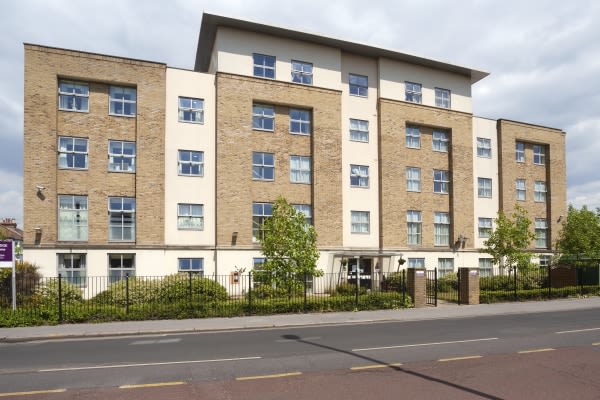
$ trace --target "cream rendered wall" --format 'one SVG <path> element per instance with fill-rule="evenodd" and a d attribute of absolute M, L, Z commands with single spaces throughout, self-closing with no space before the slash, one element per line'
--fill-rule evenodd
<path fill-rule="evenodd" d="M 340 50 L 323 46 L 250 32 L 237 30 L 231 28 L 219 27 L 214 46 L 219 56 L 216 62 L 218 72 L 223 72 L 249 76 L 253 76 L 253 53 L 257 53 L 276 57 L 275 79 L 280 81 L 291 82 L 291 60 L 308 62 L 313 64 L 313 86 L 339 90 L 340 86 Z"/>
<path fill-rule="evenodd" d="M 215 98 L 214 75 L 171 68 L 167 68 L 166 103 L 165 152 L 165 244 L 169 245 L 198 246 L 214 246 L 215 236 L 215 159 L 214 155 L 215 143 Z M 177 230 L 177 203 L 204 204 L 204 231 Z M 178 176 L 178 150 L 204 151 L 204 177 Z M 204 124 L 178 122 L 178 96 L 204 99 Z"/>
<path fill-rule="evenodd" d="M 342 53 L 342 122 L 342 145 L 343 227 L 343 247 L 368 248 L 378 247 L 379 243 L 378 160 L 378 120 L 377 115 L 378 89 L 377 60 L 346 53 Z M 350 164 L 369 165 L 369 188 L 350 188 Z M 351 213 L 353 211 L 370 211 L 370 234 L 361 234 L 351 233 Z M 369 143 L 359 142 L 350 140 L 350 118 L 369 121 Z M 368 76 L 368 97 L 349 95 L 349 73 Z"/>
<path fill-rule="evenodd" d="M 478 218 L 481 217 L 496 219 L 499 206 L 499 182 L 498 159 L 498 147 L 496 121 L 494 120 L 477 117 L 473 117 L 473 168 L 474 188 L 475 192 L 474 197 L 474 224 L 475 230 L 473 234 L 474 239 L 473 243 L 476 248 L 483 248 L 483 242 L 487 239 L 478 237 Z M 492 179 L 492 198 L 479 198 L 477 194 L 478 183 L 476 179 L 479 177 Z M 491 158 L 477 157 L 477 137 L 479 137 L 491 139 Z"/>
<path fill-rule="evenodd" d="M 472 113 L 471 89 L 470 78 L 459 75 L 420 66 L 387 59 L 382 58 L 379 61 L 380 82 L 381 90 L 380 94 L 382 98 L 405 101 L 405 81 L 422 84 L 422 104 L 430 106 L 435 106 L 435 87 L 451 90 L 451 109 L 453 110 Z"/>

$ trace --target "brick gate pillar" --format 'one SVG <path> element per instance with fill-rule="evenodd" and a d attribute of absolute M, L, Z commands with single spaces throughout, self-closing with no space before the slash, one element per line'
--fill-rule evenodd
<path fill-rule="evenodd" d="M 479 268 L 470 268 L 460 267 L 459 270 L 460 287 L 459 296 L 459 300 L 460 304 L 479 304 L 480 285 L 479 284 Z"/>
<path fill-rule="evenodd" d="M 421 269 L 407 268 L 407 287 L 409 294 L 411 297 L 415 308 L 424 307 L 426 306 L 426 273 L 425 269 Z"/>

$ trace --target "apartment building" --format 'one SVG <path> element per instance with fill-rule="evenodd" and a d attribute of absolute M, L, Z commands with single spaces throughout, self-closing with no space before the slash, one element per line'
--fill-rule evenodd
<path fill-rule="evenodd" d="M 41 266 L 44 275 L 86 276 L 165 275 L 186 271 L 223 275 L 240 268 L 252 269 L 264 261 L 259 244 L 261 222 L 272 214 L 272 202 L 281 194 L 315 226 L 321 255 L 318 266 L 326 272 L 338 272 L 341 259 L 348 259 L 351 268 L 359 263 L 365 276 L 405 268 L 439 268 L 442 274 L 463 266 L 491 269 L 491 258 L 479 252 L 499 210 L 511 211 L 517 203 L 529 211 L 537 237 L 531 246 L 545 260 L 558 233 L 558 216 L 566 214 L 565 132 L 516 121 L 483 119 L 472 115 L 471 86 L 487 76 L 486 72 L 363 44 L 215 15 L 203 14 L 194 70 L 174 69 L 162 63 L 25 44 L 24 195 L 24 258 Z"/>

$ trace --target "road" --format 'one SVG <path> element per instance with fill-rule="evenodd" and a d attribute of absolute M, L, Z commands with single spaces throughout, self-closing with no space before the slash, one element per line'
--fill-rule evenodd
<path fill-rule="evenodd" d="M 560 398 L 600 398 L 600 315 L 598 308 L 574 311 L 401 322 L 389 322 L 179 334 L 40 341 L 0 345 L 0 397 L 21 398 L 26 395 L 50 399 L 83 398 L 190 398 L 283 398 L 282 393 L 287 398 L 390 398 L 413 391 L 417 398 Z"/>

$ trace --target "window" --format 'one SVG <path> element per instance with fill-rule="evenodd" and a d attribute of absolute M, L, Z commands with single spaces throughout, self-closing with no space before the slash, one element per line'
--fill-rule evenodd
<path fill-rule="evenodd" d="M 535 248 L 547 248 L 547 219 L 537 218 L 535 220 Z"/>
<path fill-rule="evenodd" d="M 547 267 L 551 266 L 552 256 L 550 255 L 539 255 L 539 266 L 542 267 Z"/>
<path fill-rule="evenodd" d="M 203 276 L 204 270 L 204 262 L 203 258 L 178 258 L 178 272 L 191 272 L 199 274 L 197 275 Z"/>
<path fill-rule="evenodd" d="M 253 104 L 253 129 L 259 130 L 270 131 L 274 131 L 274 107 L 266 105 L 261 105 Z"/>
<path fill-rule="evenodd" d="M 109 254 L 109 277 L 110 283 L 113 283 L 123 279 L 127 276 L 131 277 L 135 276 L 135 254 Z"/>
<path fill-rule="evenodd" d="M 525 162 L 525 144 L 522 142 L 516 142 L 516 161 L 519 162 Z"/>
<path fill-rule="evenodd" d="M 351 233 L 355 233 L 368 234 L 370 231 L 370 212 L 366 211 L 351 211 Z"/>
<path fill-rule="evenodd" d="M 259 272 L 263 270 L 266 259 L 262 257 L 256 257 L 252 259 L 252 271 L 255 272 Z M 260 279 L 262 278 L 261 274 L 253 274 L 253 278 L 252 280 L 253 284 L 253 288 L 257 288 L 265 284 L 264 279 Z"/>
<path fill-rule="evenodd" d="M 409 210 L 407 213 L 407 243 L 410 245 L 420 245 L 422 236 L 422 226 L 421 211 Z"/>
<path fill-rule="evenodd" d="M 492 230 L 492 218 L 478 218 L 478 234 L 479 238 L 489 238 L 491 234 Z"/>
<path fill-rule="evenodd" d="M 70 253 L 65 253 L 63 254 L 58 254 L 58 274 L 60 274 L 62 278 L 65 278 L 68 283 L 78 286 L 86 286 L 86 254 Z"/>
<path fill-rule="evenodd" d="M 433 133 L 432 144 L 433 142 L 433 150 L 435 151 L 444 152 L 448 152 L 448 143 L 449 141 L 447 132 L 437 131 L 434 130 Z"/>
<path fill-rule="evenodd" d="M 367 97 L 368 93 L 368 77 L 360 75 L 353 74 L 349 74 L 349 87 L 350 95 L 360 96 L 363 97 Z"/>
<path fill-rule="evenodd" d="M 274 180 L 274 153 L 253 152 L 252 158 L 253 166 L 252 172 L 252 176 L 254 180 L 267 180 L 271 181 Z"/>
<path fill-rule="evenodd" d="M 291 65 L 292 63 L 292 69 L 291 74 L 292 82 L 310 85 L 314 84 L 313 83 L 313 64 L 306 62 L 292 60 Z"/>
<path fill-rule="evenodd" d="M 201 204 L 194 204 L 178 203 L 178 216 L 177 223 L 178 229 L 185 230 L 204 230 L 203 205 Z"/>
<path fill-rule="evenodd" d="M 136 145 L 135 142 L 111 141 L 110 139 L 109 144 L 109 162 L 108 167 L 109 171 L 118 172 L 135 172 Z"/>
<path fill-rule="evenodd" d="M 435 212 L 434 217 L 434 246 L 448 246 L 449 244 L 450 218 L 448 213 L 444 212 Z"/>
<path fill-rule="evenodd" d="M 135 240 L 135 198 L 117 197 L 109 197 L 109 240 L 122 241 L 131 241 Z"/>
<path fill-rule="evenodd" d="M 435 88 L 435 105 L 438 107 L 448 108 L 449 110 L 451 103 L 451 95 L 450 90 L 446 89 L 439 88 Z"/>
<path fill-rule="evenodd" d="M 350 119 L 350 140 L 354 141 L 367 142 L 369 141 L 369 122 L 365 120 Z"/>
<path fill-rule="evenodd" d="M 307 110 L 291 109 L 289 113 L 290 119 L 290 133 L 297 134 L 306 135 L 310 135 L 311 131 L 311 112 Z"/>
<path fill-rule="evenodd" d="M 59 137 L 58 164 L 59 168 L 72 169 L 88 169 L 88 139 L 71 137 Z"/>
<path fill-rule="evenodd" d="M 477 140 L 477 156 L 480 157 L 487 158 L 491 158 L 491 139 L 487 138 L 482 138 L 478 137 Z"/>
<path fill-rule="evenodd" d="M 544 165 L 545 163 L 545 147 L 541 145 L 534 145 L 533 148 L 533 156 L 534 164 L 540 165 Z"/>
<path fill-rule="evenodd" d="M 546 183 L 543 181 L 535 181 L 534 184 L 534 200 L 537 202 L 545 202 L 546 200 L 546 192 L 547 194 Z"/>
<path fill-rule="evenodd" d="M 58 195 L 59 208 L 58 213 L 58 240 L 63 241 L 84 241 L 88 240 L 88 200 L 87 196 L 64 195 Z"/>
<path fill-rule="evenodd" d="M 413 127 L 407 126 L 406 129 L 406 147 L 411 148 L 419 149 L 420 147 L 420 134 L 421 136 L 420 129 L 417 127 Z"/>
<path fill-rule="evenodd" d="M 356 187 L 369 188 L 369 167 L 362 165 L 350 165 L 350 181 L 351 187 Z"/>
<path fill-rule="evenodd" d="M 492 180 L 489 178 L 478 178 L 478 197 L 483 198 L 491 198 L 492 196 Z"/>
<path fill-rule="evenodd" d="M 425 259 L 423 258 L 408 258 L 408 268 L 419 269 L 425 269 Z"/>
<path fill-rule="evenodd" d="M 454 272 L 454 259 L 450 258 L 438 258 L 438 278 L 444 277 L 446 275 Z"/>
<path fill-rule="evenodd" d="M 307 156 L 290 156 L 290 182 L 295 183 L 302 183 L 311 184 L 311 157 Z"/>
<path fill-rule="evenodd" d="M 136 89 L 132 88 L 116 87 L 110 87 L 109 112 L 110 115 L 125 116 L 136 116 Z"/>
<path fill-rule="evenodd" d="M 489 258 L 479 258 L 479 273 L 480 277 L 488 277 L 493 276 L 493 259 Z"/>
<path fill-rule="evenodd" d="M 418 83 L 409 82 L 405 82 L 405 100 L 409 102 L 418 103 L 422 103 L 422 85 Z"/>
<path fill-rule="evenodd" d="M 444 170 L 433 170 L 434 184 L 434 193 L 449 194 L 449 172 Z"/>
<path fill-rule="evenodd" d="M 178 174 L 185 176 L 203 176 L 204 166 L 204 152 L 198 151 L 178 150 Z"/>
<path fill-rule="evenodd" d="M 179 105 L 178 118 L 179 122 L 204 123 L 204 100 L 195 98 L 183 97 L 179 97 Z"/>
<path fill-rule="evenodd" d="M 516 179 L 516 200 L 523 201 L 527 200 L 526 199 L 526 180 L 524 179 Z"/>
<path fill-rule="evenodd" d="M 58 90 L 59 94 L 59 110 L 70 111 L 89 112 L 89 88 L 88 84 L 82 83 L 64 81 L 60 81 Z"/>
<path fill-rule="evenodd" d="M 420 168 L 414 167 L 406 167 L 406 179 L 407 191 L 417 192 L 421 192 L 421 172 Z"/>
<path fill-rule="evenodd" d="M 272 210 L 273 206 L 272 203 L 253 203 L 253 241 L 256 242 L 264 238 L 264 232 L 263 225 L 266 219 L 272 216 Z"/>
<path fill-rule="evenodd" d="M 305 215 L 305 220 L 308 225 L 313 225 L 312 214 L 312 207 L 309 205 L 299 204 L 295 204 L 292 206 L 296 209 L 295 210 L 300 212 Z"/>
<path fill-rule="evenodd" d="M 257 77 L 269 78 L 270 79 L 275 79 L 275 62 L 276 60 L 274 56 L 265 55 L 259 54 L 253 54 L 253 64 L 254 62 L 253 71 L 253 75 Z"/>

